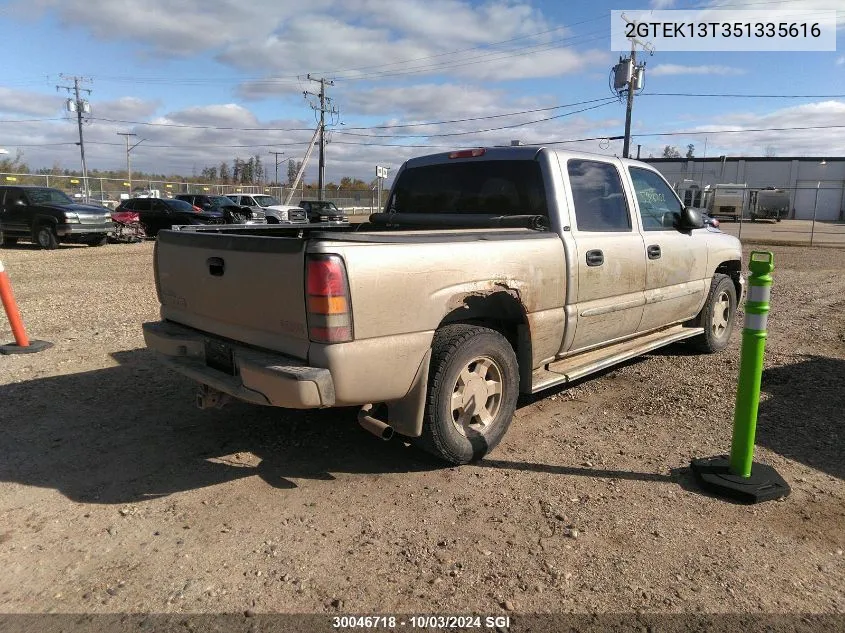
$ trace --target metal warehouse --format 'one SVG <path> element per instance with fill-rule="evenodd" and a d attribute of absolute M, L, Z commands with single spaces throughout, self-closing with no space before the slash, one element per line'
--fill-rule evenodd
<path fill-rule="evenodd" d="M 791 205 L 785 219 L 816 219 L 822 221 L 845 221 L 845 158 L 807 157 L 720 157 L 708 158 L 649 158 L 644 161 L 653 164 L 676 189 L 712 188 L 720 184 L 731 183 L 745 186 L 750 194 L 756 191 L 772 188 L 782 190 L 789 195 Z M 749 194 L 746 198 L 744 215 L 749 216 L 749 203 L 755 199 Z"/>

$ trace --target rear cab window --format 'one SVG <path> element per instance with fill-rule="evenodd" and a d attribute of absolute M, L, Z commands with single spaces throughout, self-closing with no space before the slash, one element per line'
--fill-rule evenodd
<path fill-rule="evenodd" d="M 548 215 L 545 190 L 540 164 L 533 160 L 481 160 L 422 166 L 405 169 L 397 179 L 389 205 L 389 210 L 398 213 L 426 213 L 520 215 Z"/>

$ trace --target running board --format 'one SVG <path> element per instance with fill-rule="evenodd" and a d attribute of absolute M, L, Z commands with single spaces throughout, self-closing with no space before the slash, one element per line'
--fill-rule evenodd
<path fill-rule="evenodd" d="M 702 334 L 705 330 L 700 327 L 686 327 L 678 325 L 671 328 L 662 330 L 604 347 L 588 351 L 546 365 L 532 372 L 532 393 L 570 382 L 667 345 Z"/>

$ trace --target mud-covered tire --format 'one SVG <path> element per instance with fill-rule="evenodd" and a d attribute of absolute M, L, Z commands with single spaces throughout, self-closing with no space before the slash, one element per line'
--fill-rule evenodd
<path fill-rule="evenodd" d="M 42 249 L 51 250 L 58 248 L 58 240 L 54 228 L 49 224 L 40 224 L 35 229 L 33 237 L 33 241 L 39 245 Z"/>
<path fill-rule="evenodd" d="M 518 396 L 519 375 L 517 358 L 508 340 L 499 332 L 485 327 L 463 324 L 442 326 L 434 335 L 422 435 L 414 440 L 416 446 L 451 464 L 464 464 L 482 458 L 496 446 L 507 431 L 514 413 Z"/>
<path fill-rule="evenodd" d="M 722 350 L 727 346 L 735 324 L 737 309 L 737 300 L 736 291 L 733 281 L 729 276 L 716 273 L 713 278 L 708 296 L 701 311 L 694 321 L 695 326 L 704 327 L 704 333 L 690 340 L 696 350 L 702 353 L 714 353 Z"/>

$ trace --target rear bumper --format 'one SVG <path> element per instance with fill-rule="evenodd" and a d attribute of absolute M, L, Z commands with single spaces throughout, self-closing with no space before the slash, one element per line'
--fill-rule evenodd
<path fill-rule="evenodd" d="M 205 352 L 205 341 L 210 338 L 195 330 L 166 321 L 143 323 L 143 329 L 146 345 L 157 353 L 162 362 L 176 371 L 194 380 L 242 400 L 264 405 L 300 409 L 331 407 L 335 405 L 335 388 L 329 369 L 310 367 L 298 360 L 279 354 L 271 354 L 230 342 L 237 375 L 230 375 L 206 365 Z"/>

